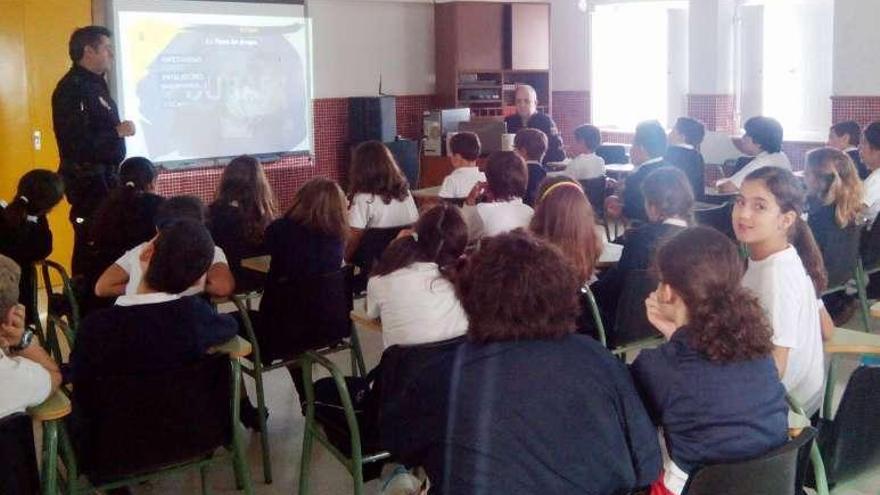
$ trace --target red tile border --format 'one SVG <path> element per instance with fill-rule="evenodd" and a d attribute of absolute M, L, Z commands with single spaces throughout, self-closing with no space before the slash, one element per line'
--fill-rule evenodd
<path fill-rule="evenodd" d="M 735 97 L 731 94 L 689 94 L 687 97 L 687 115 L 703 122 L 708 130 L 734 132 L 735 130 Z"/>
<path fill-rule="evenodd" d="M 880 96 L 832 96 L 832 121 L 836 123 L 849 120 L 856 120 L 860 125 L 864 126 L 874 121 L 880 120 Z"/>
<path fill-rule="evenodd" d="M 574 137 L 573 133 L 575 128 L 590 121 L 590 93 L 587 91 L 552 91 L 552 116 L 566 145 L 571 145 L 574 141 Z"/>

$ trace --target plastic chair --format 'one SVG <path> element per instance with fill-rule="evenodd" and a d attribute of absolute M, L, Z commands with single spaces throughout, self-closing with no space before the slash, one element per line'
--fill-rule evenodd
<path fill-rule="evenodd" d="M 626 148 L 622 145 L 608 145 L 604 144 L 599 146 L 598 146 L 595 152 L 598 156 L 602 157 L 606 164 L 624 164 L 629 163 L 629 157 L 626 152 Z"/>
<path fill-rule="evenodd" d="M 736 239 L 733 227 L 732 218 L 733 202 L 727 202 L 716 207 L 703 209 L 695 210 L 694 215 L 697 224 L 714 228 L 735 241 Z"/>
<path fill-rule="evenodd" d="M 585 283 L 580 289 L 582 308 L 589 311 L 589 316 L 592 320 L 592 329 L 595 329 L 596 338 L 602 345 L 607 347 L 607 338 L 599 307 L 594 295 L 591 290 L 588 283 Z M 587 314 L 584 312 L 579 319 L 579 327 L 582 329 L 588 329 L 588 324 L 586 320 Z"/>
<path fill-rule="evenodd" d="M 607 336 L 607 347 L 615 354 L 625 360 L 627 353 L 641 349 L 655 347 L 663 342 L 662 336 L 647 319 L 644 301 L 657 286 L 656 277 L 648 270 L 630 270 L 625 276 L 622 291 L 619 297 L 616 313 L 614 331 Z"/>
<path fill-rule="evenodd" d="M 824 296 L 847 290 L 849 280 L 855 280 L 858 292 L 861 319 L 865 331 L 870 331 L 870 310 L 867 301 L 867 279 L 860 261 L 859 250 L 861 232 L 858 227 L 854 226 L 835 233 L 836 235 L 816 237 L 817 243 L 822 253 L 828 275 L 828 288 L 821 294 Z"/>
<path fill-rule="evenodd" d="M 202 493 L 206 492 L 207 467 L 221 459 L 214 456 L 215 449 L 222 447 L 230 451 L 238 485 L 248 494 L 254 494 L 243 446 L 239 414 L 241 370 L 239 359 L 251 353 L 251 345 L 237 336 L 215 350 L 217 354 L 176 369 L 150 374 L 103 376 L 78 383 L 73 396 L 75 414 L 71 419 L 73 449 L 62 448 L 61 452 L 67 471 L 67 494 L 90 493 L 129 485 L 197 467 L 201 470 Z M 87 475 L 80 481 L 79 473 Z"/>
<path fill-rule="evenodd" d="M 600 221 L 604 228 L 607 240 L 611 241 L 611 235 L 608 223 L 605 217 L 606 183 L 606 176 L 604 175 L 595 178 L 582 180 L 579 182 L 593 209 L 597 220 Z M 615 235 L 618 234 L 615 227 Z"/>
<path fill-rule="evenodd" d="M 312 451 L 315 439 L 322 445 L 338 460 L 344 465 L 353 478 L 355 495 L 362 495 L 364 491 L 364 465 L 386 460 L 391 457 L 389 452 L 376 449 L 370 453 L 365 451 L 355 410 L 351 400 L 345 378 L 340 369 L 325 357 L 310 351 L 302 357 L 302 367 L 306 398 L 305 424 L 300 468 L 299 495 L 308 495 Z M 345 419 L 344 425 L 334 423 L 316 414 L 315 391 L 313 381 L 313 365 L 318 365 L 330 373 L 338 394 Z M 348 431 L 348 455 L 339 448 L 328 435 L 328 431 L 340 432 Z"/>
<path fill-rule="evenodd" d="M 264 477 L 266 483 L 272 483 L 271 462 L 266 417 L 265 395 L 262 375 L 266 372 L 300 363 L 302 353 L 309 350 L 324 355 L 351 349 L 352 372 L 367 374 L 356 330 L 349 316 L 352 308 L 351 291 L 351 267 L 346 267 L 338 271 L 292 281 L 268 282 L 260 306 L 261 333 L 256 332 L 247 307 L 240 296 L 232 296 L 232 301 L 239 311 L 246 336 L 253 345 L 253 353 L 249 365 L 244 366 L 244 373 L 255 380 Z"/>
<path fill-rule="evenodd" d="M 771 494 L 775 495 L 794 494 L 796 486 L 797 459 L 799 451 L 816 436 L 816 429 L 807 427 L 798 435 L 784 445 L 756 459 L 738 462 L 708 465 L 698 469 L 690 476 L 683 491 L 684 495 L 742 495 Z"/>
<path fill-rule="evenodd" d="M 357 295 L 365 290 L 368 278 L 372 267 L 381 256 L 385 249 L 397 236 L 401 230 L 411 227 L 409 224 L 400 226 L 385 228 L 369 228 L 365 230 L 356 251 L 352 256 L 351 263 L 360 271 L 354 277 L 352 286 L 353 294 Z"/>
<path fill-rule="evenodd" d="M 35 318 L 34 323 L 38 336 L 58 363 L 63 362 L 58 332 L 62 333 L 72 347 L 81 320 L 79 306 L 71 280 L 65 269 L 59 264 L 50 260 L 43 260 L 36 263 L 33 267 L 35 274 L 39 273 L 42 288 L 45 292 L 47 304 L 47 315 L 45 328 L 39 318 Z M 34 276 L 34 297 L 32 303 L 34 314 L 38 314 L 37 310 L 38 279 Z M 61 291 L 57 292 L 53 284 L 53 273 L 61 282 Z"/>

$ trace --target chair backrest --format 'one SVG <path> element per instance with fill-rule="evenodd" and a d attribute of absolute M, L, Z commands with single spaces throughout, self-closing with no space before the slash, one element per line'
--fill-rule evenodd
<path fill-rule="evenodd" d="M 880 213 L 876 216 L 871 229 L 867 230 L 862 233 L 860 245 L 860 253 L 865 270 L 870 270 L 880 265 Z"/>
<path fill-rule="evenodd" d="M 229 357 L 224 354 L 202 359 L 194 363 L 171 370 L 147 374 L 104 376 L 79 381 L 73 393 L 72 435 L 81 471 L 92 479 L 104 481 L 153 471 L 208 455 L 221 446 L 229 446 L 232 438 L 231 369 Z"/>
<path fill-rule="evenodd" d="M 829 229 L 822 232 L 816 232 L 814 236 L 822 254 L 828 277 L 828 288 L 834 288 L 842 286 L 850 279 L 854 277 L 859 255 L 859 246 L 861 234 L 861 230 L 856 224 L 843 229 Z"/>
<path fill-rule="evenodd" d="M 720 232 L 735 240 L 735 236 L 732 219 L 733 202 L 726 202 L 726 203 L 713 208 L 694 210 L 694 216 L 697 224 L 714 228 Z"/>
<path fill-rule="evenodd" d="M 7 494 L 14 494 L 33 495 L 39 493 L 40 487 L 31 418 L 23 413 L 16 413 L 0 419 L 0 493 Z"/>
<path fill-rule="evenodd" d="M 608 345 L 611 349 L 623 346 L 649 338 L 661 335 L 647 319 L 644 301 L 657 286 L 657 277 L 649 270 L 630 270 L 625 275 L 622 289 L 618 301 L 614 331 L 607 334 Z"/>
<path fill-rule="evenodd" d="M 607 338 L 601 312 L 597 302 L 588 284 L 584 284 L 579 290 L 579 296 L 581 311 L 576 321 L 577 332 L 583 334 L 588 335 L 599 341 L 603 346 L 607 346 Z"/>
<path fill-rule="evenodd" d="M 604 144 L 597 147 L 594 153 L 603 158 L 606 164 L 625 164 L 629 162 L 629 158 L 627 155 L 625 146 L 619 145 L 608 145 Z"/>
<path fill-rule="evenodd" d="M 880 464 L 880 415 L 877 414 L 876 407 L 880 402 L 880 368 L 861 366 L 853 373 L 845 390 L 836 414 L 828 428 L 823 428 L 819 443 L 825 463 L 829 484 L 837 483 L 877 468 Z"/>
<path fill-rule="evenodd" d="M 815 437 L 816 431 L 812 428 L 805 428 L 798 436 L 785 444 L 753 460 L 704 466 L 691 474 L 683 491 L 685 495 L 714 495 L 722 493 L 726 495 L 754 495 L 759 494 L 794 495 L 796 486 L 797 453 Z"/>
<path fill-rule="evenodd" d="M 606 194 L 606 177 L 603 175 L 595 178 L 582 180 L 579 181 L 597 217 L 602 217 L 604 212 L 604 205 Z"/>
<path fill-rule="evenodd" d="M 352 309 L 351 287 L 352 279 L 352 267 L 348 266 L 334 272 L 289 280 L 285 278 L 267 283 L 260 306 L 260 330 L 259 334 L 261 359 L 267 363 L 277 358 L 293 357 L 307 350 L 325 347 L 351 336 L 350 313 Z"/>
<path fill-rule="evenodd" d="M 397 236 L 401 230 L 411 227 L 409 225 L 384 228 L 369 228 L 365 230 L 358 245 L 356 252 L 353 254 L 351 262 L 360 269 L 360 277 L 363 279 L 359 285 L 363 285 L 363 287 L 356 287 L 356 289 L 363 290 L 372 267 L 381 256 L 385 249 Z"/>

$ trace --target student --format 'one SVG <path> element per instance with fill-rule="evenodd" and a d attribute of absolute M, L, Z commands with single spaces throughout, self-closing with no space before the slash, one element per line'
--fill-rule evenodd
<path fill-rule="evenodd" d="M 247 291 L 261 286 L 262 278 L 259 274 L 241 267 L 241 259 L 266 254 L 263 242 L 265 229 L 275 217 L 275 198 L 261 165 L 255 157 L 243 155 L 233 159 L 224 169 L 217 191 L 217 197 L 209 207 L 208 218 L 208 226 L 216 245 L 224 251 L 240 291 Z"/>
<path fill-rule="evenodd" d="M 624 216 L 632 222 L 645 222 L 649 221 L 645 208 L 645 201 L 641 188 L 641 184 L 650 173 L 666 164 L 663 159 L 667 146 L 667 135 L 658 121 L 644 121 L 637 125 L 630 152 L 631 160 L 635 168 L 632 174 L 625 179 L 623 195 L 623 205 L 622 212 Z"/>
<path fill-rule="evenodd" d="M 466 200 L 462 212 L 467 223 L 470 241 L 475 242 L 482 237 L 495 235 L 528 225 L 534 212 L 532 208 L 524 203 L 522 198 L 526 193 L 528 177 L 524 161 L 516 152 L 502 151 L 494 153 L 488 157 L 486 168 L 487 182 L 476 184 Z"/>
<path fill-rule="evenodd" d="M 418 211 L 409 190 L 407 181 L 387 147 L 379 141 L 368 141 L 360 144 L 355 150 L 349 175 L 350 190 L 348 196 L 350 202 L 349 217 L 350 234 L 345 250 L 345 259 L 350 261 L 356 252 L 365 229 L 409 226 L 418 219 Z"/>
<path fill-rule="evenodd" d="M 859 154 L 862 161 L 870 172 L 868 176 L 864 181 L 864 195 L 863 200 L 864 210 L 863 214 L 869 224 L 873 224 L 880 210 L 880 166 L 880 121 L 870 123 L 865 129 L 859 147 Z"/>
<path fill-rule="evenodd" d="M 151 240 L 143 243 L 129 250 L 104 271 L 95 286 L 95 294 L 100 297 L 113 297 L 136 294 L 143 276 L 148 251 L 152 249 L 156 237 Z M 222 249 L 215 245 L 213 260 L 205 278 L 186 290 L 180 295 L 192 295 L 204 292 L 215 297 L 226 297 L 234 292 L 235 282 Z M 194 196 L 178 196 L 165 200 L 158 208 L 156 218 L 156 229 L 161 232 L 164 227 L 172 225 L 178 221 L 186 219 L 202 223 L 205 221 L 205 207 L 201 200 Z"/>
<path fill-rule="evenodd" d="M 579 309 L 575 292 L 581 281 L 559 250 L 521 230 L 485 239 L 460 278 L 461 301 L 469 320 L 467 339 L 450 345 L 410 349 L 394 347 L 383 355 L 381 428 L 382 442 L 400 463 L 424 467 L 431 482 L 431 494 L 624 493 L 649 485 L 659 474 L 661 460 L 656 431 L 648 417 L 624 365 L 592 338 L 572 334 Z"/>
<path fill-rule="evenodd" d="M 783 383 L 791 396 L 811 415 L 818 410 L 822 398 L 824 366 L 820 309 L 818 296 L 826 286 L 826 277 L 821 255 L 808 226 L 801 216 L 804 208 L 805 196 L 798 179 L 788 170 L 778 167 L 764 167 L 750 173 L 743 181 L 733 209 L 732 218 L 736 238 L 748 248 L 750 258 L 742 284 L 758 297 L 773 328 L 774 358 Z"/>
<path fill-rule="evenodd" d="M 574 131 L 575 141 L 571 151 L 576 155 L 565 168 L 565 175 L 579 181 L 596 178 L 605 175 L 605 162 L 603 158 L 596 155 L 595 151 L 601 144 L 601 135 L 599 129 L 592 125 L 587 124 L 577 127 Z"/>
<path fill-rule="evenodd" d="M 31 313 L 36 313 L 33 275 L 32 264 L 49 256 L 53 247 L 53 238 L 46 216 L 61 200 L 64 190 L 62 181 L 59 175 L 48 170 L 36 169 L 26 173 L 19 181 L 14 199 L 9 204 L 0 200 L 0 253 L 10 258 L 22 268 L 19 285 L 19 301 L 27 307 Z M 28 313 L 27 319 L 29 324 L 36 315 Z"/>
<path fill-rule="evenodd" d="M 539 185 L 547 175 L 547 171 L 542 163 L 542 159 L 547 148 L 547 136 L 539 130 L 530 128 L 524 128 L 517 132 L 514 139 L 514 149 L 525 161 L 528 173 L 527 188 L 524 200 L 527 205 L 533 206 L 535 202 L 535 195 Z"/>
<path fill-rule="evenodd" d="M 863 188 L 854 165 L 848 155 L 834 148 L 827 147 L 811 151 L 807 156 L 804 176 L 807 187 L 808 225 L 821 251 L 828 275 L 829 285 L 833 287 L 843 285 L 853 276 L 854 262 L 858 255 Z M 855 308 L 855 299 L 841 291 L 822 297 L 828 312 L 841 324 L 848 320 Z"/>
<path fill-rule="evenodd" d="M 573 179 L 563 176 L 545 179 L 538 191 L 538 202 L 529 227 L 534 234 L 559 248 L 574 267 L 582 283 L 593 281 L 596 263 L 602 251 L 603 243 L 597 232 L 594 212 L 579 183 Z"/>
<path fill-rule="evenodd" d="M 199 222 L 189 219 L 180 219 L 162 228 L 143 257 L 146 269 L 136 293 L 123 295 L 117 299 L 115 306 L 97 311 L 84 319 L 77 334 L 77 341 L 70 358 L 75 402 L 78 382 L 106 374 L 133 374 L 166 371 L 198 360 L 213 346 L 226 342 L 237 334 L 237 325 L 231 316 L 218 314 L 208 301 L 200 297 L 180 295 L 188 288 L 198 284 L 205 278 L 213 259 L 214 245 L 207 229 Z"/>
<path fill-rule="evenodd" d="M 686 228 L 692 220 L 694 199 L 689 183 L 683 173 L 677 168 L 666 166 L 655 170 L 646 177 L 642 185 L 648 222 L 627 231 L 623 238 L 623 249 L 620 260 L 616 265 L 605 271 L 591 287 L 606 319 L 606 326 L 613 329 L 619 300 L 628 272 L 635 270 L 646 270 L 652 266 L 657 246 L 664 240 Z"/>
<path fill-rule="evenodd" d="M 862 130 L 857 122 L 852 120 L 837 123 L 831 126 L 828 137 L 827 146 L 837 149 L 847 154 L 852 160 L 857 170 L 860 179 L 865 180 L 868 176 L 870 171 L 861 160 L 859 153 L 859 146 L 861 139 Z"/>
<path fill-rule="evenodd" d="M 61 374 L 56 363 L 39 344 L 32 331 L 25 328 L 25 306 L 18 304 L 20 268 L 13 260 L 0 254 L 0 384 L 0 419 L 15 413 L 24 412 L 27 407 L 34 406 L 44 401 L 52 391 L 57 389 L 61 382 Z"/>
<path fill-rule="evenodd" d="M 485 175 L 477 167 L 476 161 L 480 154 L 481 146 L 478 135 L 470 132 L 460 132 L 451 137 L 449 144 L 449 150 L 450 158 L 454 171 L 444 179 L 438 194 L 443 199 L 464 199 L 478 182 L 485 182 Z"/>
<path fill-rule="evenodd" d="M 366 314 L 372 318 L 381 318 L 383 343 L 385 348 L 395 345 L 409 345 L 440 341 L 464 335 L 468 327 L 468 320 L 461 306 L 453 284 L 459 258 L 463 255 L 468 242 L 467 226 L 457 206 L 441 203 L 424 212 L 411 232 L 405 232 L 386 249 L 378 264 L 374 267 L 367 285 Z"/>
<path fill-rule="evenodd" d="M 748 119 L 744 125 L 745 133 L 742 139 L 741 148 L 745 153 L 755 157 L 749 163 L 730 177 L 720 180 L 717 185 L 719 191 L 727 193 L 736 192 L 741 186 L 746 177 L 752 172 L 763 167 L 778 167 L 790 171 L 792 167 L 788 158 L 782 150 L 783 134 L 783 128 L 777 120 L 767 117 L 757 116 Z"/>
<path fill-rule="evenodd" d="M 681 494 L 690 473 L 704 465 L 753 459 L 785 443 L 788 438 L 785 392 L 772 358 L 772 331 L 757 299 L 741 286 L 743 267 L 737 248 L 725 235 L 709 227 L 692 227 L 674 236 L 658 250 L 656 265 L 660 282 L 645 303 L 649 320 L 668 340 L 657 348 L 641 351 L 631 367 L 635 382 L 655 423 L 662 427 L 668 454 L 663 475 L 655 484 L 652 494 Z"/>
<path fill-rule="evenodd" d="M 667 163 L 678 168 L 684 172 L 689 181 L 696 200 L 700 200 L 704 197 L 705 189 L 705 167 L 704 160 L 699 148 L 705 135 L 705 128 L 702 122 L 689 117 L 679 117 L 669 135 L 669 144 L 664 159 Z"/>
<path fill-rule="evenodd" d="M 84 314 L 103 306 L 109 305 L 113 301 L 100 301 L 92 297 L 94 285 L 101 274 L 128 250 L 151 239 L 155 234 L 155 218 L 157 209 L 163 200 L 161 196 L 154 194 L 156 173 L 152 161 L 142 157 L 133 157 L 125 160 L 120 166 L 119 183 L 101 203 L 87 226 L 87 247 L 82 257 L 83 261 L 82 273 L 87 290 L 83 296 Z"/>

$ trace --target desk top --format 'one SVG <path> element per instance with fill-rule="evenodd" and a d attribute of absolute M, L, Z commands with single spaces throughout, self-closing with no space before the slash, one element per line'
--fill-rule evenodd
<path fill-rule="evenodd" d="M 880 302 L 877 302 L 872 305 L 870 309 L 870 313 L 872 317 L 880 319 Z"/>
<path fill-rule="evenodd" d="M 259 256 L 241 259 L 241 266 L 247 269 L 263 273 L 268 273 L 271 261 L 271 255 Z"/>
<path fill-rule="evenodd" d="M 635 167 L 631 162 L 626 164 L 606 164 L 605 167 L 606 173 L 627 174 L 632 173 Z"/>
<path fill-rule="evenodd" d="M 45 401 L 38 405 L 28 409 L 28 414 L 34 419 L 38 421 L 50 421 L 62 418 L 71 413 L 71 403 L 65 394 L 59 390 L 55 390 Z"/>
<path fill-rule="evenodd" d="M 825 343 L 824 348 L 826 353 L 837 354 L 880 354 L 880 335 L 867 333 L 838 327 L 834 330 L 834 335 L 831 341 Z"/>
<path fill-rule="evenodd" d="M 414 198 L 423 197 L 421 198 L 430 197 L 438 197 L 441 186 L 433 186 L 435 187 L 430 187 L 412 190 L 411 192 Z"/>
<path fill-rule="evenodd" d="M 355 310 L 351 310 L 350 315 L 353 322 L 360 327 L 366 330 L 382 332 L 382 325 L 380 320 L 371 318 L 361 311 Z"/>

